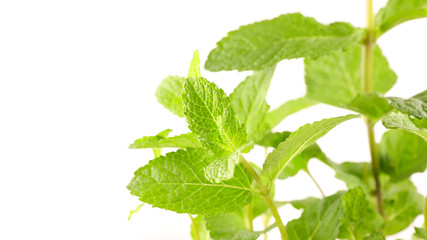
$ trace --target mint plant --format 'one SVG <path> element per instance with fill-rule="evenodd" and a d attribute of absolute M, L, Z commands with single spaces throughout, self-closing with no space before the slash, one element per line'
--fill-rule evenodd
<path fill-rule="evenodd" d="M 298 13 L 286 14 L 275 18 L 240 27 L 219 41 L 206 60 L 205 69 L 211 71 L 253 71 L 252 75 L 243 80 L 229 96 L 219 87 L 202 76 L 198 51 L 194 52 L 187 76 L 169 76 L 162 81 L 155 94 L 159 102 L 173 113 L 187 121 L 190 133 L 169 137 L 172 130 L 168 128 L 154 136 L 139 138 L 129 147 L 133 149 L 152 148 L 155 158 L 136 171 L 127 189 L 144 203 L 167 210 L 188 214 L 192 222 L 191 235 L 194 240 L 212 239 L 217 240 L 254 240 L 278 227 L 282 240 L 331 240 L 335 239 L 368 240 L 384 239 L 407 228 L 417 216 L 424 214 L 424 226 L 415 226 L 413 239 L 427 239 L 427 200 L 419 194 L 410 179 L 412 174 L 425 171 L 427 164 L 427 89 L 408 99 L 385 96 L 397 80 L 397 76 L 391 68 L 376 41 L 394 27 L 406 21 L 427 16 L 427 0 L 390 0 L 375 16 L 372 8 L 373 0 L 367 0 L 367 23 L 365 28 L 357 28 L 348 23 L 339 22 L 325 25 Z M 337 178 L 345 182 L 349 190 L 320 198 L 310 198 L 285 202 L 274 201 L 274 194 L 282 190 L 275 187 L 275 182 L 285 180 L 301 171 L 308 171 L 307 164 L 314 157 L 335 171 Z M 344 121 L 362 121 L 366 124 L 371 156 L 364 162 L 334 162 L 315 142 Z M 265 99 L 277 64 L 283 59 L 304 58 L 307 95 L 284 103 L 279 108 L 271 110 Z M 287 116 L 318 103 L 322 103 L 354 111 L 355 114 L 324 119 L 302 126 L 295 132 L 275 132 L 274 128 Z M 263 166 L 258 166 L 244 158 L 244 154 L 250 152 L 255 145 L 274 148 L 266 157 Z M 289 204 L 304 211 L 299 218 L 288 222 L 282 220 L 277 208 Z M 388 129 L 378 144 L 375 140 L 374 127 L 381 123 Z M 264 219 L 265 229 L 260 231 L 253 230 L 253 220 L 259 217 Z M 162 155 L 162 148 L 173 148 L 178 150 Z"/>

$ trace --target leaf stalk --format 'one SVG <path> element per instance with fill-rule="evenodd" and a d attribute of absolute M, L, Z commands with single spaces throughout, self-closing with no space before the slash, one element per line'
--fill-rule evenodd
<path fill-rule="evenodd" d="M 261 194 L 266 202 L 274 218 L 275 218 L 276 224 L 279 229 L 281 236 L 282 240 L 289 240 L 289 237 L 285 226 L 278 212 L 277 208 L 272 199 L 269 191 L 263 184 L 259 176 L 249 162 L 248 162 L 242 157 L 241 156 L 242 162 L 242 163 L 246 168 L 252 176 L 257 183 L 260 189 L 261 193 Z"/>
<path fill-rule="evenodd" d="M 364 40 L 364 47 L 362 60 L 363 72 L 363 81 L 362 81 L 364 93 L 369 93 L 373 92 L 373 51 L 375 44 L 374 20 L 373 5 L 373 0 L 366 0 L 366 19 L 367 37 L 365 42 Z M 375 193 L 377 204 L 377 208 L 379 213 L 384 217 L 385 217 L 383 202 L 383 198 L 381 190 L 381 183 L 379 178 L 380 170 L 379 157 L 377 145 L 375 141 L 374 123 L 368 116 L 364 116 L 365 122 L 367 128 L 370 151 L 371 159 L 372 172 L 374 177 L 375 185 Z"/>

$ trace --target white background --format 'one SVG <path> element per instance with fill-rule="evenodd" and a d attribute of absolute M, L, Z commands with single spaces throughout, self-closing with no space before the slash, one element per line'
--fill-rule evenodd
<path fill-rule="evenodd" d="M 225 34 L 241 25 L 275 17 L 281 14 L 299 11 L 305 15 L 315 17 L 321 22 L 347 21 L 357 26 L 365 26 L 365 0 L 311 0 L 251 1 L 247 0 L 211 1 L 182 0 L 178 1 L 111 1 L 107 0 L 41 1 L 4 0 L 0 2 L 0 239 L 10 240 L 23 239 L 189 239 L 189 216 L 146 206 L 128 222 L 128 212 L 140 204 L 137 198 L 130 195 L 126 187 L 136 169 L 152 158 L 151 150 L 131 150 L 126 147 L 137 138 L 155 133 L 171 127 L 176 135 L 187 131 L 186 122 L 161 107 L 154 96 L 155 89 L 163 78 L 171 74 L 185 76 L 194 50 L 199 49 L 203 64 L 208 53 Z M 379 42 L 392 67 L 399 76 L 398 82 L 387 95 L 409 97 L 427 88 L 427 47 L 426 20 L 415 20 L 401 25 L 386 34 Z M 326 154 L 337 161 L 351 160 L 358 161 L 369 159 L 364 123 L 360 119 L 347 122 L 337 127 L 319 142 Z M 302 60 L 282 61 L 278 66 L 268 97 L 269 103 L 273 109 L 287 100 L 305 95 Z M 294 130 L 305 123 L 347 113 L 343 110 L 324 105 L 320 105 L 291 116 L 278 126 L 276 130 Z M 318 191 L 306 175 L 301 174 L 278 185 L 277 199 L 282 200 L 319 196 Z M 346 186 L 333 178 L 333 172 L 313 160 L 309 167 L 328 195 Z M 203 75 L 220 86 L 228 93 L 249 73 L 226 72 L 214 73 L 203 71 Z M 422 194 L 427 194 L 426 174 L 416 174 L 412 177 Z M 285 221 L 299 216 L 299 212 L 285 206 L 280 211 Z M 256 149 L 248 158 L 261 164 L 263 153 L 262 149 Z M 384 5 L 385 0 L 377 0 L 375 10 Z M 379 125 L 377 131 L 380 135 L 385 130 Z M 403 237 L 409 238 L 410 230 Z"/>

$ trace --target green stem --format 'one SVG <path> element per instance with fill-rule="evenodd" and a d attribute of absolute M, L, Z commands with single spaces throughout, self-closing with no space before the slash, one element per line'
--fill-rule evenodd
<path fill-rule="evenodd" d="M 373 0 L 367 0 L 367 6 L 366 10 L 367 14 L 367 22 L 366 26 L 367 30 L 367 37 L 364 42 L 364 48 L 362 60 L 363 71 L 363 89 L 364 93 L 369 93 L 373 92 L 373 50 L 375 45 L 374 24 Z M 383 204 L 383 198 L 381 190 L 381 183 L 379 178 L 380 170 L 379 158 L 377 146 L 375 139 L 374 128 L 374 124 L 371 119 L 367 116 L 364 117 L 367 129 L 368 135 L 371 158 L 371 163 L 375 184 L 375 192 L 377 203 L 377 207 L 378 211 L 383 217 L 385 216 Z"/>
<path fill-rule="evenodd" d="M 353 228 L 349 225 L 347 225 L 347 228 L 350 233 L 350 236 L 351 240 L 357 240 L 357 236 L 356 238 Z"/>
<path fill-rule="evenodd" d="M 275 219 L 277 227 L 278 227 L 281 235 L 282 240 L 289 240 L 288 234 L 285 226 L 271 197 L 269 190 L 263 185 L 261 180 L 259 176 L 249 162 L 247 162 L 242 156 L 242 163 L 246 168 L 252 176 L 257 183 L 260 189 L 262 195 L 268 206 L 269 207 L 272 214 Z"/>
<path fill-rule="evenodd" d="M 319 190 L 323 198 L 325 198 L 325 195 L 322 189 L 319 184 L 312 175 L 308 169 L 307 168 L 305 172 L 309 175 L 309 176 L 315 184 Z"/>
<path fill-rule="evenodd" d="M 424 213 L 424 226 L 426 234 L 427 236 L 427 195 L 425 198 Z"/>
<path fill-rule="evenodd" d="M 190 217 L 192 224 L 193 231 L 194 235 L 194 240 L 200 240 L 199 232 L 198 229 L 197 224 L 194 218 L 189 214 L 187 215 Z"/>

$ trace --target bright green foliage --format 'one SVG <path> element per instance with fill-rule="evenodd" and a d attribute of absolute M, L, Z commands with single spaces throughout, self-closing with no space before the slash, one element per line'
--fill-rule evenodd
<path fill-rule="evenodd" d="M 201 149 L 190 149 L 186 151 L 180 150 L 167 154 L 151 161 L 145 166 L 137 170 L 134 177 L 128 186 L 132 194 L 139 197 L 141 201 L 151 204 L 155 207 L 157 207 L 181 213 L 204 214 L 214 214 L 230 212 L 240 209 L 251 201 L 253 192 L 252 187 L 252 179 L 248 173 L 243 170 L 241 166 L 236 166 L 234 178 L 221 183 L 213 184 L 206 179 L 204 175 L 204 167 L 208 165 L 212 160 L 212 156 L 208 151 Z"/>
<path fill-rule="evenodd" d="M 380 119 L 386 114 L 393 109 L 389 104 L 386 98 L 380 96 L 376 93 L 369 93 L 367 94 L 358 94 L 354 99 L 350 100 L 352 101 L 345 107 L 351 110 L 361 113 L 370 117 L 375 121 Z"/>
<path fill-rule="evenodd" d="M 371 234 L 365 238 L 363 239 L 366 240 L 385 240 L 385 238 L 381 233 L 377 232 Z"/>
<path fill-rule="evenodd" d="M 262 176 L 271 182 L 275 180 L 284 169 L 288 163 L 294 159 L 297 155 L 327 133 L 333 128 L 339 124 L 345 121 L 355 118 L 360 117 L 357 115 L 347 115 L 345 116 L 321 120 L 312 124 L 307 124 L 303 126 L 294 132 L 271 153 L 268 156 L 265 162 L 263 167 Z"/>
<path fill-rule="evenodd" d="M 427 119 L 427 90 L 425 90 L 425 91 L 414 96 L 408 99 L 405 99 L 397 97 L 389 97 L 390 103 L 392 105 L 399 111 L 403 113 L 406 113 L 420 119 L 422 118 Z"/>
<path fill-rule="evenodd" d="M 386 193 L 385 200 L 384 199 L 385 207 L 385 211 L 386 219 L 384 229 L 384 235 L 390 235 L 399 232 L 409 226 L 413 222 L 415 218 L 422 213 L 423 209 L 423 203 L 424 199 L 421 195 L 417 193 L 415 187 L 410 188 L 404 188 L 397 191 L 393 191 L 389 194 Z"/>
<path fill-rule="evenodd" d="M 379 146 L 380 162 L 382 170 L 390 175 L 394 181 L 405 179 L 416 172 L 422 172 L 426 169 L 427 161 L 427 142 L 418 136 L 402 130 L 390 130 L 383 135 L 383 136 Z"/>
<path fill-rule="evenodd" d="M 192 61 L 191 61 L 189 70 L 188 74 L 188 78 L 197 78 L 201 77 L 200 64 L 199 53 L 197 49 L 195 52 L 194 50 Z"/>
<path fill-rule="evenodd" d="M 203 216 L 201 215 L 197 215 L 197 217 L 193 218 L 192 219 L 191 235 L 193 240 L 210 240 L 209 233 L 209 232 L 206 227 L 206 222 Z M 196 236 L 197 233 L 197 238 Z"/>
<path fill-rule="evenodd" d="M 155 95 L 157 98 L 158 102 L 173 113 L 180 117 L 184 117 L 183 112 L 183 105 L 181 95 L 185 81 L 185 77 L 171 76 L 167 76 L 161 83 L 157 89 Z"/>
<path fill-rule="evenodd" d="M 340 164 L 335 163 L 329 160 L 328 161 L 329 165 L 334 169 L 336 173 L 335 177 L 340 180 L 344 181 L 348 188 L 355 188 L 360 186 L 365 192 L 369 192 L 374 189 L 371 170 L 371 165 L 366 162 L 344 162 Z"/>
<path fill-rule="evenodd" d="M 198 140 L 196 135 L 192 133 L 183 134 L 171 137 L 166 137 L 172 129 L 168 129 L 155 136 L 144 137 L 139 139 L 135 140 L 135 142 L 128 147 L 132 149 L 151 148 L 201 148 L 202 146 Z M 162 134 L 167 132 L 167 133 L 164 137 Z"/>
<path fill-rule="evenodd" d="M 133 214 L 138 213 L 140 210 L 145 204 L 143 203 L 139 205 L 135 208 L 136 209 L 130 211 L 128 218 L 128 221 L 130 221 L 131 217 L 132 219 Z"/>
<path fill-rule="evenodd" d="M 337 194 L 327 197 L 309 207 L 303 212 L 301 217 L 288 223 L 287 228 L 290 239 L 315 240 L 335 240 L 338 234 L 341 223 L 341 217 L 343 216 L 344 212 L 341 202 L 342 193 L 337 193 Z"/>
<path fill-rule="evenodd" d="M 266 147 L 270 147 L 277 148 L 277 147 L 280 143 L 284 141 L 290 136 L 291 132 L 285 131 L 283 132 L 268 132 L 265 134 L 264 134 L 263 138 L 256 142 L 259 145 Z"/>
<path fill-rule="evenodd" d="M 275 67 L 271 67 L 264 70 L 254 72 L 252 76 L 247 77 L 244 81 L 239 84 L 230 96 L 232 102 L 236 109 L 236 111 L 240 120 L 246 127 L 249 139 L 254 140 L 261 137 L 267 128 L 265 121 L 265 116 L 269 108 L 269 107 L 265 99 L 272 79 Z"/>
<path fill-rule="evenodd" d="M 211 71 L 232 70 L 259 70 L 268 67 L 274 66 L 283 59 L 289 59 L 305 57 L 317 57 L 347 46 L 359 40 L 361 35 L 360 31 L 354 28 L 349 23 L 333 23 L 329 25 L 323 25 L 312 18 L 303 16 L 299 13 L 293 13 L 280 16 L 271 20 L 266 20 L 241 27 L 237 30 L 228 33 L 228 36 L 220 40 L 217 44 L 217 48 L 212 50 L 205 65 L 206 69 Z"/>
<path fill-rule="evenodd" d="M 266 120 L 270 129 L 274 128 L 276 126 L 284 119 L 288 116 L 299 111 L 317 104 L 317 102 L 308 98 L 304 97 L 294 99 L 286 102 L 277 108 L 267 113 Z"/>
<path fill-rule="evenodd" d="M 414 124 L 413 120 L 407 115 L 405 114 L 392 112 L 383 119 L 382 122 L 385 127 L 389 129 L 402 129 L 412 133 L 416 134 L 421 137 L 426 141 L 427 141 L 427 129 L 423 128 L 420 128 Z"/>
<path fill-rule="evenodd" d="M 202 145 L 216 153 L 224 154 L 225 153 L 232 153 L 247 142 L 247 135 L 245 127 L 240 123 L 236 113 L 229 99 L 223 91 L 214 84 L 203 78 L 188 78 L 185 84 L 183 97 L 184 105 L 184 114 L 186 119 L 189 124 L 189 128 L 196 134 L 197 134 Z"/>
<path fill-rule="evenodd" d="M 305 79 L 307 87 L 307 97 L 321 102 L 340 107 L 344 107 L 359 94 L 362 93 L 362 77 L 361 64 L 362 50 L 361 46 L 356 44 L 341 51 L 337 51 L 332 54 L 313 59 L 305 58 Z M 373 91 L 380 93 L 385 93 L 393 86 L 397 79 L 396 75 L 390 68 L 387 60 L 382 54 L 380 48 L 376 46 L 373 52 L 374 63 L 373 74 Z"/>
<path fill-rule="evenodd" d="M 415 240 L 422 239 L 427 240 L 427 233 L 424 228 L 419 228 L 415 227 L 415 232 L 413 236 L 413 239 Z"/>
<path fill-rule="evenodd" d="M 304 199 L 298 200 L 294 200 L 289 202 L 294 208 L 299 209 L 304 209 L 304 210 L 309 208 L 312 206 L 316 206 L 320 200 L 320 199 L 312 197 L 309 197 Z"/>
<path fill-rule="evenodd" d="M 427 17 L 427 0 L 389 0 L 386 6 L 380 10 L 376 16 L 375 22 L 378 36 L 384 33 L 397 25 L 410 20 L 418 18 Z"/>
<path fill-rule="evenodd" d="M 212 240 L 237 240 L 241 239 L 250 240 L 256 240 L 260 236 L 262 232 L 256 232 L 249 229 L 245 222 L 244 216 L 238 212 L 229 213 L 211 216 L 207 216 L 205 217 L 207 224 L 207 228 L 210 232 L 210 236 Z"/>
<path fill-rule="evenodd" d="M 327 162 L 326 157 L 325 155 L 320 148 L 316 143 L 314 143 L 308 147 L 289 162 L 283 170 L 278 177 L 280 179 L 285 179 L 289 177 L 294 176 L 301 170 L 308 172 L 308 168 L 307 167 L 309 160 L 316 158 L 322 161 L 323 162 Z"/>
<path fill-rule="evenodd" d="M 342 198 L 342 202 L 344 209 L 344 211 L 345 221 L 352 224 L 361 222 L 363 219 L 368 207 L 369 202 L 366 198 L 365 194 L 361 187 L 357 187 L 346 192 Z"/>

